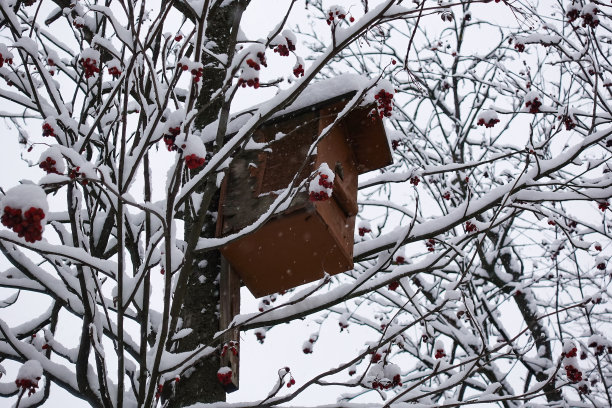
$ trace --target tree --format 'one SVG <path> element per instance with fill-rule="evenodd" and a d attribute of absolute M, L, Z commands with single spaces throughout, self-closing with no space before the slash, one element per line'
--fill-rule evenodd
<path fill-rule="evenodd" d="M 274 115 L 302 98 L 309 83 L 353 71 L 365 76 L 359 81 L 343 81 L 355 93 L 344 111 L 374 105 L 373 115 L 385 116 L 395 164 L 361 179 L 354 270 L 319 281 L 301 292 L 262 298 L 261 312 L 237 316 L 231 329 L 253 330 L 261 341 L 279 324 L 305 318 L 322 327 L 336 315 L 341 336 L 356 325 L 369 329 L 361 350 L 338 367 L 322 367 L 319 375 L 280 393 L 283 384 L 293 386 L 291 370 L 282 368 L 277 385 L 259 405 L 278 406 L 317 386 L 341 385 L 353 393 L 342 395 L 338 406 L 377 393 L 381 407 L 403 402 L 431 406 L 452 406 L 484 402 L 510 407 L 524 404 L 611 405 L 610 324 L 605 302 L 610 295 L 608 198 L 612 195 L 610 172 L 610 44 L 607 9 L 599 3 L 550 4 L 554 14 L 547 18 L 530 4 L 472 2 L 406 5 L 399 1 L 364 2 L 350 8 L 324 7 L 320 1 L 305 2 L 312 29 L 301 25 L 295 30 L 311 49 L 307 54 L 287 26 L 296 1 L 288 1 L 286 18 L 263 40 L 246 39 L 238 27 L 249 1 L 195 2 L 85 4 L 56 1 L 53 11 L 41 2 L 0 3 L 4 44 L 0 46 L 0 74 L 8 84 L 0 90 L 0 96 L 12 104 L 4 115 L 20 133 L 27 157 L 40 153 L 39 168 L 49 173 L 36 184 L 26 183 L 3 191 L 0 248 L 10 267 L 0 274 L 0 285 L 10 293 L 2 305 L 9 311 L 19 307 L 24 292 L 51 303 L 47 310 L 34 311 L 16 326 L 0 321 L 0 356 L 19 363 L 14 382 L 1 383 L 0 394 L 16 397 L 20 406 L 43 405 L 54 383 L 93 406 L 183 406 L 225 399 L 217 377 L 224 338 L 218 334 L 219 240 L 214 237 L 220 182 L 230 160 L 246 149 L 256 130 Z M 277 95 L 257 107 L 236 133 L 232 132 L 232 107 L 242 88 L 278 87 Z M 298 56 L 291 84 L 259 80 L 273 53 Z M 81 334 L 75 350 L 58 341 L 62 325 L 73 324 L 76 317 Z M 518 24 L 499 24 L 485 13 L 498 9 L 513 15 Z M 304 353 L 317 352 L 315 345 L 328 331 L 322 329 L 305 340 Z M 275 198 L 272 209 L 297 192 L 300 186 L 289 186 Z M 28 138 L 26 129 L 40 126 L 43 134 Z M 160 158 L 171 155 L 173 161 L 160 172 Z M 55 34 L 60 28 L 71 34 L 69 39 Z M 473 39 L 484 32 L 491 36 L 478 42 Z M 167 170 L 166 185 L 156 181 Z M 261 226 L 273 212 L 256 221 Z"/>

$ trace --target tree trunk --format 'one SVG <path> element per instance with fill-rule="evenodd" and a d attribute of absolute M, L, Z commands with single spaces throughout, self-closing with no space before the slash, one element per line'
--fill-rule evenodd
<path fill-rule="evenodd" d="M 181 313 L 184 328 L 190 328 L 194 331 L 175 345 L 175 351 L 189 351 L 199 345 L 211 343 L 214 335 L 219 329 L 219 282 L 221 257 L 217 250 L 195 255 Z M 199 402 L 205 403 L 225 401 L 225 391 L 217 378 L 217 372 L 220 367 L 220 355 L 216 354 L 201 361 L 168 391 L 169 408 L 180 408 Z M 207 40 L 217 45 L 211 49 L 217 55 L 228 55 L 228 62 L 232 59 L 234 54 L 239 23 L 243 12 L 249 2 L 244 0 L 231 3 L 224 7 L 216 5 L 209 11 L 208 24 L 206 35 Z M 202 86 L 198 99 L 198 107 L 201 111 L 197 115 L 195 122 L 197 128 L 201 129 L 219 118 L 224 108 L 224 101 L 221 97 L 203 109 L 210 100 L 213 94 L 222 87 L 227 68 L 204 52 L 202 59 L 203 67 Z M 218 194 L 216 193 L 210 203 L 203 227 L 199 233 L 200 237 L 214 237 L 216 228 L 216 214 L 218 206 Z M 192 230 L 196 221 L 198 208 L 185 211 L 184 215 L 186 240 L 191 236 Z M 220 148 L 218 146 L 207 146 L 209 151 Z"/>

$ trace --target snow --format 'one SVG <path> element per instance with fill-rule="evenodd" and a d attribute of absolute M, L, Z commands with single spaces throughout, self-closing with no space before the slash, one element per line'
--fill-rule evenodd
<path fill-rule="evenodd" d="M 31 383 L 36 383 L 41 378 L 43 374 L 43 370 L 42 366 L 40 362 L 36 360 L 28 360 L 20 367 L 16 379 L 19 380 L 25 380 L 33 382 Z"/>

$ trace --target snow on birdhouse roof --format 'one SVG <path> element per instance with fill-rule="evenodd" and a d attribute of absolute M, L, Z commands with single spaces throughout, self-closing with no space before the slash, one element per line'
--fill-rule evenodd
<path fill-rule="evenodd" d="M 279 119 L 288 115 L 293 115 L 298 112 L 310 109 L 316 109 L 322 106 L 351 96 L 356 92 L 371 84 L 372 80 L 364 76 L 353 74 L 343 74 L 336 77 L 315 82 L 307 86 L 305 90 L 301 93 L 292 104 L 277 112 L 271 117 L 269 121 L 274 121 Z M 226 133 L 229 135 L 236 133 L 251 118 L 256 114 L 260 106 L 264 106 L 268 103 L 267 101 L 232 115 Z M 202 131 L 202 137 L 206 141 L 214 140 L 216 135 L 217 123 L 215 122 L 205 127 Z"/>

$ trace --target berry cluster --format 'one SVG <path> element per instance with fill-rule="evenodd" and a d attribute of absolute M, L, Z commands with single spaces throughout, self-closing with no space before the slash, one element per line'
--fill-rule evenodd
<path fill-rule="evenodd" d="M 45 215 L 43 210 L 39 208 L 31 207 L 22 215 L 22 210 L 13 208 L 9 206 L 5 206 L 3 214 L 1 218 L 1 223 L 5 226 L 13 230 L 17 233 L 19 237 L 24 237 L 27 242 L 33 243 L 42 239 L 42 229 L 41 220 L 45 218 Z"/>
<path fill-rule="evenodd" d="M 570 5 L 566 15 L 568 23 L 571 23 L 575 21 L 580 15 L 580 9 L 575 7 L 574 5 Z"/>
<path fill-rule="evenodd" d="M 163 384 L 158 384 L 158 385 L 155 396 L 156 400 L 158 400 L 161 396 L 163 389 Z"/>
<path fill-rule="evenodd" d="M 35 393 L 37 388 L 38 388 L 38 380 L 40 380 L 40 377 L 36 377 L 36 380 L 24 379 L 17 379 L 16 378 L 15 383 L 17 387 L 28 391 L 28 397 Z"/>
<path fill-rule="evenodd" d="M 297 77 L 304 76 L 304 68 L 302 64 L 298 63 L 293 69 L 293 74 Z"/>
<path fill-rule="evenodd" d="M 517 41 L 515 42 L 514 48 L 519 52 L 524 52 L 525 48 L 525 44 L 521 42 Z"/>
<path fill-rule="evenodd" d="M 42 126 L 42 130 L 43 130 L 42 136 L 46 137 L 51 136 L 49 137 L 54 137 L 58 136 L 54 133 L 54 130 L 52 126 L 48 123 L 44 123 Z"/>
<path fill-rule="evenodd" d="M 204 165 L 205 161 L 205 159 L 197 156 L 196 154 L 190 154 L 185 157 L 186 164 L 189 169 L 195 169 L 200 167 Z"/>
<path fill-rule="evenodd" d="M 566 352 L 562 352 L 561 356 L 565 358 L 572 358 L 577 356 L 577 347 L 573 347 L 568 351 Z"/>
<path fill-rule="evenodd" d="M 69 171 L 69 175 L 70 179 L 74 180 L 81 177 L 81 181 L 80 181 L 82 185 L 86 185 L 89 183 L 86 179 L 87 175 L 85 173 L 81 172 L 80 171 L 80 167 L 76 166 L 78 167 L 72 169 Z"/>
<path fill-rule="evenodd" d="M 583 20 L 581 25 L 584 27 L 588 26 L 592 28 L 596 28 L 599 25 L 600 21 L 598 16 L 599 10 L 592 2 L 582 9 L 582 13 L 581 16 Z"/>
<path fill-rule="evenodd" d="M 291 373 L 289 367 L 285 367 L 281 369 L 278 372 L 281 382 L 283 381 L 285 376 L 289 375 L 289 379 L 287 382 L 287 388 L 289 388 L 294 385 L 296 384 L 296 382 Z"/>
<path fill-rule="evenodd" d="M 392 291 L 394 291 L 398 288 L 400 284 L 399 281 L 393 281 L 388 285 L 388 289 Z"/>
<path fill-rule="evenodd" d="M 246 60 L 246 64 L 250 67 L 256 70 L 257 71 L 261 70 L 259 69 L 261 68 L 259 63 L 250 58 Z"/>
<path fill-rule="evenodd" d="M 377 351 L 372 353 L 371 362 L 375 364 L 376 363 L 380 361 L 382 357 L 382 355 L 381 353 Z"/>
<path fill-rule="evenodd" d="M 247 79 L 239 78 L 238 81 L 237 85 L 242 87 L 244 88 L 248 87 L 252 87 L 257 90 L 260 86 L 259 78 L 255 77 L 257 78 L 253 78 Z"/>
<path fill-rule="evenodd" d="M 54 76 L 55 72 L 55 69 L 52 67 L 55 67 L 55 64 L 53 59 L 49 58 L 47 61 L 47 63 L 50 68 L 49 67 L 49 72 L 51 76 Z"/>
<path fill-rule="evenodd" d="M 361 226 L 358 228 L 358 232 L 359 236 L 365 236 L 366 233 L 370 233 L 371 231 L 371 229 L 367 226 Z"/>
<path fill-rule="evenodd" d="M 566 373 L 568 380 L 572 382 L 573 383 L 577 383 L 581 381 L 582 381 L 582 372 L 575 367 L 571 364 L 567 364 L 565 367 Z"/>
<path fill-rule="evenodd" d="M 345 10 L 341 7 L 337 6 L 334 6 L 328 10 L 328 16 L 326 20 L 327 24 L 330 25 L 336 21 L 344 20 L 346 18 L 346 14 Z M 355 18 L 351 16 L 349 20 L 350 22 L 354 22 Z"/>
<path fill-rule="evenodd" d="M 450 200 L 451 196 L 451 193 L 447 191 L 441 196 L 446 200 Z"/>
<path fill-rule="evenodd" d="M 310 335 L 309 339 L 303 343 L 302 349 L 304 353 L 305 354 L 311 354 L 313 351 L 313 347 L 314 343 L 318 340 L 318 334 L 315 333 Z"/>
<path fill-rule="evenodd" d="M 565 129 L 567 130 L 571 130 L 575 128 L 576 124 L 571 116 L 566 114 L 561 115 L 557 118 L 565 125 Z"/>
<path fill-rule="evenodd" d="M 340 331 L 344 331 L 343 330 L 348 328 L 349 326 L 348 319 L 341 318 L 338 323 L 340 328 Z"/>
<path fill-rule="evenodd" d="M 404 256 L 400 255 L 398 255 L 397 257 L 396 255 L 395 262 L 396 264 L 401 265 L 406 263 L 406 260 Z"/>
<path fill-rule="evenodd" d="M 479 126 L 483 126 L 483 125 L 487 128 L 491 128 L 496 124 L 500 122 L 501 121 L 497 118 L 491 118 L 487 120 L 489 121 L 485 121 L 485 118 L 482 118 L 482 117 L 478 119 L 477 124 Z"/>
<path fill-rule="evenodd" d="M 179 34 L 176 35 L 174 39 L 177 42 L 181 41 L 183 39 L 183 35 L 179 33 Z"/>
<path fill-rule="evenodd" d="M 400 146 L 400 141 L 396 139 L 395 139 L 391 141 L 391 146 L 394 151 L 398 149 L 397 148 Z"/>
<path fill-rule="evenodd" d="M 435 354 L 434 356 L 436 359 L 440 359 L 447 356 L 443 348 L 439 348 L 435 350 Z"/>
<path fill-rule="evenodd" d="M 296 48 L 294 44 L 288 39 L 286 39 L 287 44 L 279 44 L 274 48 L 274 52 L 279 54 L 281 56 L 289 56 L 290 51 L 295 51 Z"/>
<path fill-rule="evenodd" d="M 425 244 L 427 248 L 428 252 L 434 252 L 435 250 L 435 240 L 430 238 L 430 239 L 427 240 Z"/>
<path fill-rule="evenodd" d="M 118 67 L 114 66 L 108 68 L 108 73 L 115 79 L 117 79 L 121 74 L 121 72 Z"/>
<path fill-rule="evenodd" d="M 238 343 L 234 341 L 229 341 L 229 343 L 224 344 L 223 348 L 221 352 L 221 356 L 224 357 L 227 353 L 229 350 L 234 356 L 238 356 L 238 351 L 237 347 Z"/>
<path fill-rule="evenodd" d="M 262 344 L 263 344 L 266 337 L 266 335 L 265 330 L 261 329 L 256 329 L 254 333 L 258 342 Z"/>
<path fill-rule="evenodd" d="M 419 185 L 420 180 L 418 176 L 414 176 L 410 178 L 410 184 L 414 185 L 415 187 Z"/>
<path fill-rule="evenodd" d="M 84 27 L 85 23 L 83 18 L 81 17 L 76 17 L 73 21 L 73 26 L 78 29 L 82 29 Z"/>
<path fill-rule="evenodd" d="M 164 134 L 163 137 L 164 142 L 166 145 L 168 151 L 174 151 L 178 150 L 178 146 L 176 146 L 175 141 L 176 137 L 180 134 L 180 125 L 178 126 L 169 128 L 169 134 Z"/>
<path fill-rule="evenodd" d="M 380 118 L 387 117 L 391 117 L 392 108 L 392 104 L 393 94 L 388 92 L 383 89 L 381 89 L 374 97 L 377 102 L 378 106 L 378 114 Z"/>
<path fill-rule="evenodd" d="M 609 203 L 607 201 L 603 201 L 598 203 L 598 208 L 603 212 L 605 212 L 609 207 Z"/>
<path fill-rule="evenodd" d="M 606 351 L 606 346 L 605 344 L 601 344 L 596 341 L 592 341 L 588 346 L 595 349 L 593 353 L 597 356 L 599 356 L 603 355 Z M 608 346 L 608 353 L 612 352 L 612 346 Z"/>
<path fill-rule="evenodd" d="M 467 221 L 465 225 L 465 228 L 466 232 L 474 232 L 478 230 L 476 226 L 476 225 L 469 221 Z"/>
<path fill-rule="evenodd" d="M 5 62 L 10 65 L 13 63 L 12 54 L 5 55 L 4 56 L 1 52 L 0 55 L 0 67 L 2 67 L 3 66 Z M 10 55 L 10 57 L 8 56 Z"/>
<path fill-rule="evenodd" d="M 587 395 L 591 393 L 591 392 L 587 384 L 585 382 L 578 387 L 578 393 L 583 395 Z"/>
<path fill-rule="evenodd" d="M 318 179 L 318 185 L 322 186 L 326 190 L 318 191 L 311 191 L 309 197 L 310 201 L 324 201 L 329 199 L 330 197 L 327 191 L 333 189 L 333 182 L 329 181 L 329 176 L 326 174 L 319 174 Z"/>
<path fill-rule="evenodd" d="M 40 162 L 39 167 L 40 168 L 44 170 L 47 174 L 55 173 L 56 174 L 61 174 L 55 166 L 58 163 L 53 158 L 49 157 L 47 157 L 44 161 Z"/>
<path fill-rule="evenodd" d="M 97 60 L 88 57 L 86 58 L 82 58 L 78 61 L 84 69 L 84 74 L 87 79 L 95 75 L 95 74 L 100 72 L 100 69 L 99 69 Z"/>
<path fill-rule="evenodd" d="M 526 102 L 524 107 L 529 108 L 529 112 L 533 114 L 540 112 L 539 108 L 542 106 L 542 103 L 537 96 L 527 101 Z"/>
<path fill-rule="evenodd" d="M 197 83 L 201 80 L 201 78 L 203 75 L 203 69 L 202 67 L 192 68 L 191 71 L 192 77 L 194 82 Z"/>
<path fill-rule="evenodd" d="M 443 13 L 442 11 L 440 18 L 441 16 L 442 21 L 446 21 L 451 22 L 453 21 L 453 14 L 449 11 L 444 11 Z"/>
<path fill-rule="evenodd" d="M 398 386 L 402 386 L 401 379 L 399 373 L 392 378 L 392 380 L 389 380 L 385 378 L 380 380 L 379 379 L 375 379 L 372 384 L 372 388 L 375 389 L 382 389 L 380 390 L 393 388 Z"/>
<path fill-rule="evenodd" d="M 232 381 L 232 370 L 228 367 L 223 367 L 219 369 L 217 373 L 217 377 L 220 383 L 225 386 L 230 384 Z"/>

